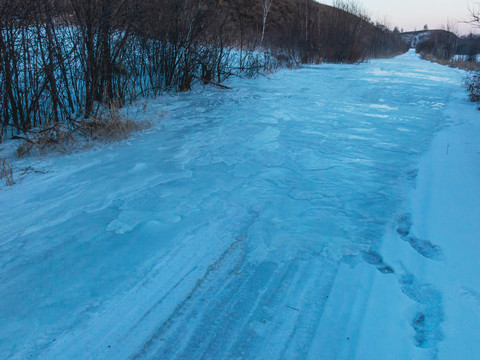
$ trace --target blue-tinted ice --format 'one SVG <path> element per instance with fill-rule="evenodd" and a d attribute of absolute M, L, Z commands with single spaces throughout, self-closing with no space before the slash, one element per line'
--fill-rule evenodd
<path fill-rule="evenodd" d="M 48 175 L 36 175 L 0 195 L 0 350 L 1 358 L 28 356 L 54 358 L 52 354 L 81 358 L 147 358 L 301 358 L 307 356 L 340 261 L 346 257 L 363 259 L 364 254 L 379 247 L 386 228 L 397 218 L 410 185 L 409 177 L 419 157 L 446 120 L 442 110 L 452 91 L 458 91 L 462 76 L 456 71 L 419 60 L 416 54 L 410 53 L 394 59 L 372 61 L 359 65 L 332 65 L 308 66 L 296 71 L 283 71 L 253 80 L 231 80 L 232 92 L 208 88 L 150 102 L 149 109 L 154 116 L 167 110 L 163 128 L 103 149 L 47 159 Z"/>

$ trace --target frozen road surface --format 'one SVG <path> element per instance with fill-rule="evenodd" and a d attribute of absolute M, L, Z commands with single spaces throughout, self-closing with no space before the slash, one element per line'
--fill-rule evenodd
<path fill-rule="evenodd" d="M 148 117 L 164 117 L 163 126 L 124 142 L 74 154 L 16 161 L 17 169 L 31 165 L 45 173 L 28 174 L 18 185 L 0 191 L 0 359 L 471 359 L 480 358 L 480 274 L 479 181 L 480 177 L 479 114 L 467 100 L 462 84 L 463 72 L 421 60 L 411 52 L 394 59 L 371 61 L 365 64 L 308 66 L 296 71 L 281 71 L 266 78 L 231 81 L 232 91 L 204 88 L 174 97 L 166 96 L 148 103 Z"/>

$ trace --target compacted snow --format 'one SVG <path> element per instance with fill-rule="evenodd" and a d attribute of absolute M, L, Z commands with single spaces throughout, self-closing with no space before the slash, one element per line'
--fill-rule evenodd
<path fill-rule="evenodd" d="M 163 126 L 121 143 L 70 155 L 17 161 L 17 169 L 31 165 L 47 174 L 30 174 L 15 186 L 0 191 L 0 358 L 9 359 L 386 359 L 480 358 L 480 285 L 479 238 L 480 120 L 474 105 L 467 102 L 462 84 L 463 72 L 420 60 L 413 52 L 390 60 L 377 60 L 359 65 L 326 65 L 306 67 L 297 71 L 281 71 L 267 78 L 231 81 L 231 92 L 209 88 L 149 102 L 147 117 L 162 118 Z"/>

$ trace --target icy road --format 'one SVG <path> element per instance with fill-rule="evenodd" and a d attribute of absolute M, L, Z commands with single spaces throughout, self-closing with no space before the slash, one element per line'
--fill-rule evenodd
<path fill-rule="evenodd" d="M 462 84 L 463 72 L 424 61 L 411 52 L 391 60 L 375 60 L 359 65 L 332 65 L 310 66 L 253 80 L 231 80 L 232 91 L 205 88 L 177 96 L 165 96 L 148 104 L 148 117 L 164 117 L 162 128 L 145 132 L 128 141 L 98 149 L 62 156 L 20 160 L 15 164 L 18 169 L 31 165 L 47 174 L 29 174 L 18 184 L 0 192 L 0 358 L 7 359 L 468 359 L 480 358 L 480 316 L 479 217 L 479 116 L 473 104 L 468 104 Z"/>

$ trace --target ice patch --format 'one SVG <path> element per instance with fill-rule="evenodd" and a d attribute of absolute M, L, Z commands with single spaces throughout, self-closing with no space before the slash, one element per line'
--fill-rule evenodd
<path fill-rule="evenodd" d="M 376 131 L 376 129 L 374 128 L 353 128 L 352 131 L 353 131 L 361 133 L 371 133 Z"/>
<path fill-rule="evenodd" d="M 278 123 L 278 120 L 289 121 L 293 120 L 292 119 L 292 115 L 289 113 L 284 111 L 275 110 L 272 114 L 274 119 L 276 119 L 276 123 Z"/>
<path fill-rule="evenodd" d="M 378 114 L 374 113 L 362 113 L 363 117 L 364 116 L 375 118 L 378 118 L 385 119 L 389 118 L 389 115 Z"/>
<path fill-rule="evenodd" d="M 112 232 L 118 235 L 122 235 L 124 234 L 132 231 L 138 223 L 137 222 L 129 223 L 124 222 L 118 219 L 116 219 L 111 222 L 110 222 L 106 228 L 106 231 L 111 232 Z"/>
<path fill-rule="evenodd" d="M 267 127 L 260 133 L 255 136 L 254 141 L 256 145 L 262 147 L 266 150 L 268 150 L 272 151 L 278 149 L 279 145 L 278 143 L 278 139 L 281 133 L 279 129 L 272 127 Z"/>
<path fill-rule="evenodd" d="M 326 169 L 331 167 L 335 165 L 333 161 L 325 156 L 318 156 L 314 150 L 308 149 L 300 152 L 296 157 L 296 161 L 303 169 L 308 170 L 317 170 Z"/>
<path fill-rule="evenodd" d="M 135 165 L 132 170 L 134 172 L 140 171 L 146 168 L 147 167 L 147 163 L 139 163 L 135 164 Z"/>
<path fill-rule="evenodd" d="M 369 107 L 374 109 L 390 111 L 394 111 L 398 110 L 398 107 L 394 107 L 383 104 L 373 104 L 369 106 Z"/>
<path fill-rule="evenodd" d="M 269 78 L 230 79 L 234 92 L 210 89 L 151 100 L 152 116 L 167 109 L 170 113 L 163 127 L 97 151 L 50 159 L 55 174 L 0 192 L 1 201 L 9 206 L 0 207 L 1 269 L 0 296 L 0 353 L 8 358 L 145 358 L 249 358 L 270 359 L 275 358 L 354 359 L 359 333 L 364 326 L 365 306 L 374 295 L 380 307 L 390 300 L 403 302 L 396 314 L 381 321 L 389 327 L 411 303 L 412 308 L 398 338 L 375 337 L 374 348 L 390 349 L 401 336 L 417 354 L 389 352 L 384 357 L 414 358 L 427 347 L 434 352 L 442 336 L 442 294 L 416 266 L 415 277 L 402 276 L 399 263 L 385 254 L 381 236 L 403 204 L 410 182 L 405 172 L 416 167 L 415 160 L 424 152 L 447 117 L 442 102 L 456 108 L 464 98 L 460 74 L 455 70 L 425 62 L 410 54 L 389 60 L 374 60 L 355 66 L 343 65 L 311 66 L 295 71 L 280 71 Z M 412 222 L 400 221 L 394 243 L 407 252 L 407 260 L 423 264 L 439 254 L 434 239 L 420 240 L 411 233 Z M 379 284 L 401 278 L 396 294 L 370 293 L 372 283 Z M 427 73 L 447 79 L 441 82 L 426 79 Z M 441 243 L 447 257 L 454 252 L 447 248 Z M 56 343 L 43 334 L 55 334 Z M 445 265 L 428 261 L 431 268 Z M 451 146 L 449 159 L 459 145 Z M 467 276 L 459 283 L 469 285 Z"/>

